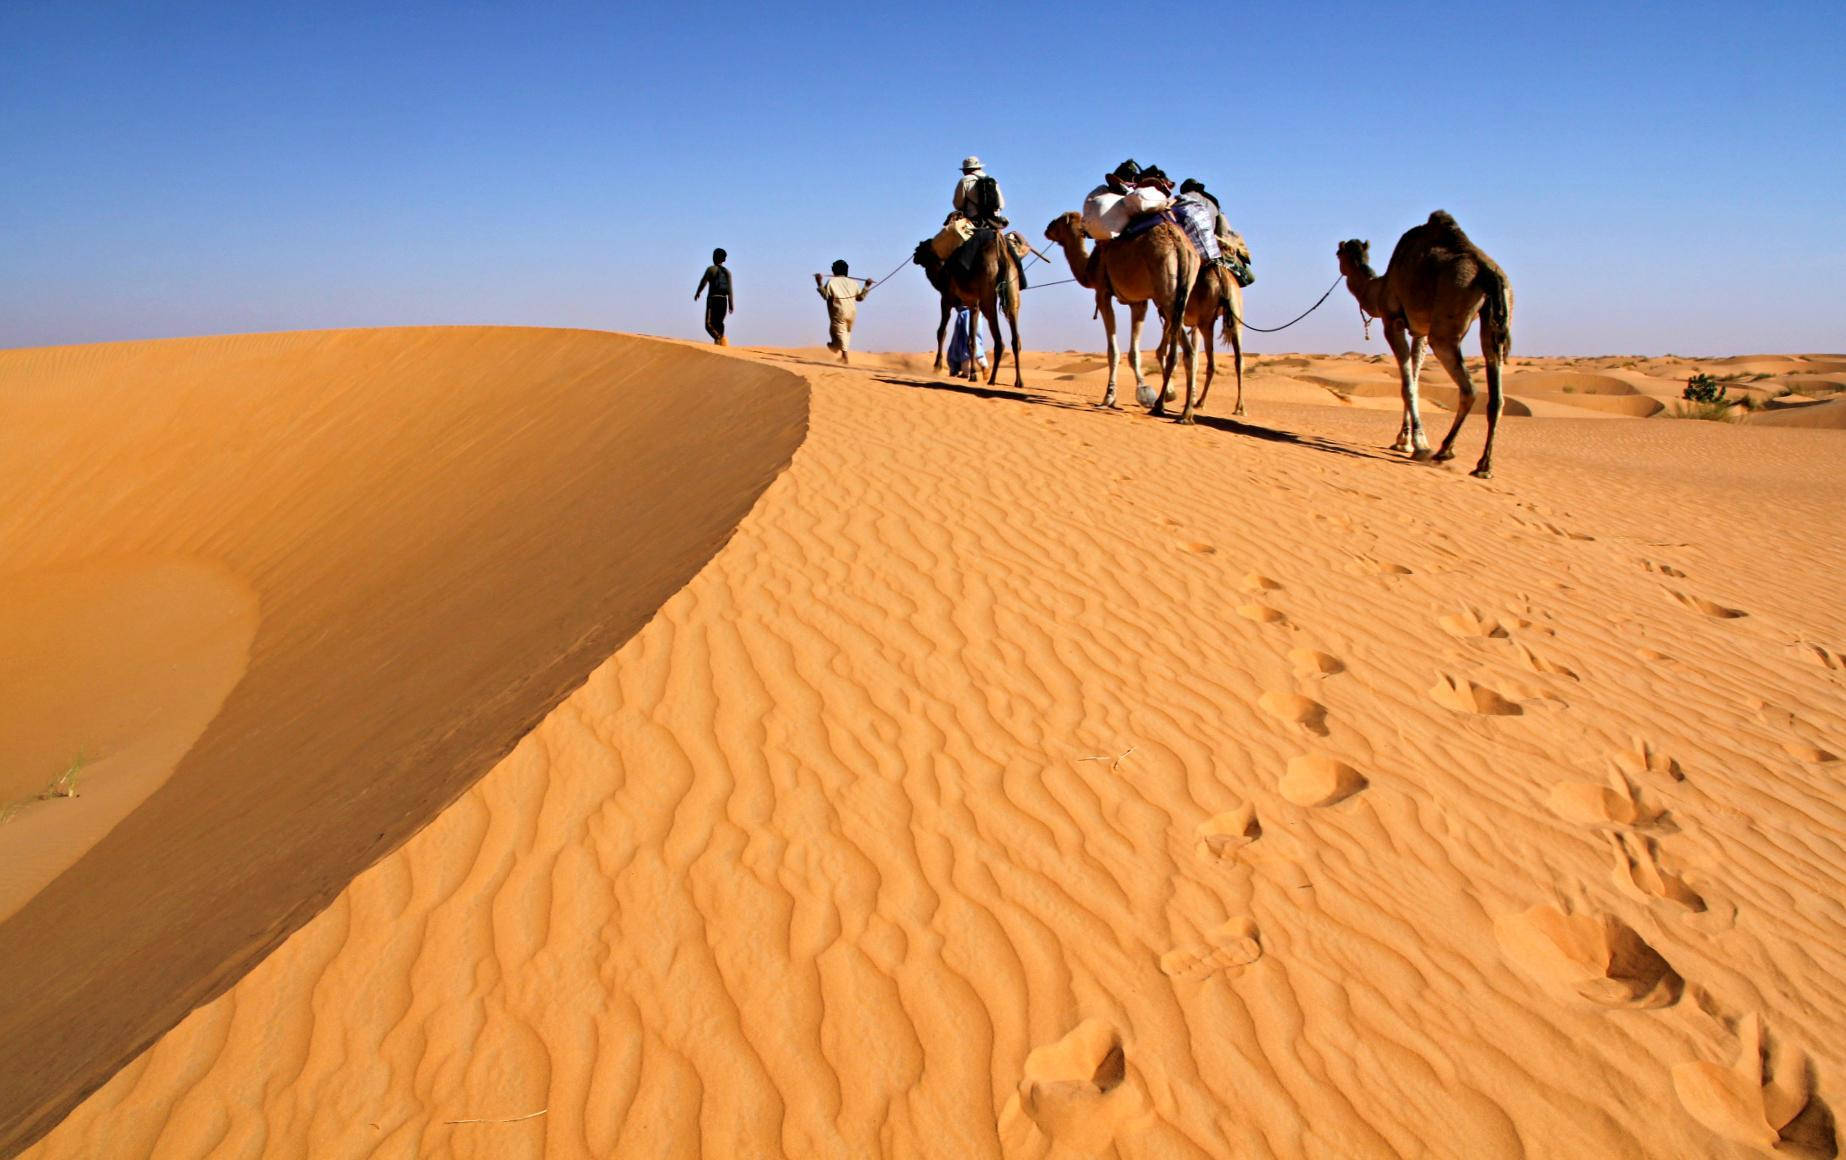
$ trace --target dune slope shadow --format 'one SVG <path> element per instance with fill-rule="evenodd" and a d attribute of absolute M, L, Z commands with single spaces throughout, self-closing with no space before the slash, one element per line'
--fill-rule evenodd
<path fill-rule="evenodd" d="M 425 825 L 497 761 L 708 561 L 789 461 L 807 433 L 807 384 L 787 371 L 668 343 L 597 332 L 509 328 L 411 328 L 226 337 L 0 352 L 0 580 L 24 583 L 127 560 L 190 560 L 228 579 L 174 592 L 250 591 L 256 612 L 242 674 L 229 668 L 216 715 L 147 782 L 157 786 L 0 924 L 0 1056 L 0 1155 L 21 1149 L 192 1009 L 218 995 L 330 902 L 351 879 Z M 0 737 L 0 752 L 76 754 L 96 738 Z M 11 722 L 12 731 L 81 729 L 82 712 Z M 87 808 L 82 798 L 34 803 L 38 816 Z M 135 745 L 130 717 L 121 719 L 102 747 Z M 109 769 L 105 752 L 95 766 L 99 798 Z"/>

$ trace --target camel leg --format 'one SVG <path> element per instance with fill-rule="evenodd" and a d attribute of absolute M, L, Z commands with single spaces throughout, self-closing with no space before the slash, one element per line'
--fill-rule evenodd
<path fill-rule="evenodd" d="M 1105 328 L 1107 361 L 1109 371 L 1105 397 L 1101 405 L 1106 408 L 1117 409 L 1117 375 L 1119 354 L 1115 314 L 1112 301 L 1099 294 L 1097 310 L 1101 317 Z"/>
<path fill-rule="evenodd" d="M 1433 458 L 1438 461 L 1446 461 L 1454 458 L 1453 445 L 1475 401 L 1475 390 L 1460 349 L 1459 341 L 1450 339 L 1431 343 L 1435 356 L 1458 387 L 1460 395 L 1453 423 Z"/>
<path fill-rule="evenodd" d="M 1503 405 L 1501 366 L 1496 353 L 1490 352 L 1486 354 L 1486 376 L 1488 388 L 1487 413 L 1487 435 L 1482 456 L 1471 474 L 1476 478 L 1487 479 L 1492 477 L 1492 454 L 1495 434 Z"/>
<path fill-rule="evenodd" d="M 991 386 L 996 382 L 1006 350 L 1000 329 L 998 304 L 996 300 L 989 300 L 982 303 L 981 310 L 987 321 L 993 341 L 989 375 L 986 383 Z"/>
<path fill-rule="evenodd" d="M 1189 331 L 1182 318 L 1170 320 L 1162 316 L 1163 336 L 1170 336 L 1174 339 L 1166 344 L 1164 356 L 1158 362 L 1163 376 L 1158 398 L 1160 404 L 1151 412 L 1157 416 L 1165 414 L 1164 406 L 1166 402 L 1174 398 L 1173 375 L 1182 346 L 1185 352 L 1188 370 L 1187 396 L 1182 406 L 1181 422 L 1190 423 L 1194 399 L 1190 372 L 1192 365 L 1192 346 Z"/>
<path fill-rule="evenodd" d="M 946 297 L 941 300 L 941 317 L 937 335 L 938 341 L 935 360 L 932 373 L 939 374 L 943 371 L 945 358 L 944 354 L 945 340 L 950 324 L 952 313 L 952 306 Z"/>
<path fill-rule="evenodd" d="M 1196 406 L 1203 409 L 1215 375 L 1215 348 L 1211 328 L 1212 320 L 1209 320 L 1200 328 L 1194 338 L 1195 346 L 1202 339 L 1206 362 L 1205 382 L 1200 390 Z"/>
<path fill-rule="evenodd" d="M 1409 455 L 1413 448 L 1410 436 L 1413 408 L 1409 400 L 1416 395 L 1426 347 L 1423 338 L 1412 338 L 1410 347 L 1409 394 L 1402 405 L 1400 428 L 1393 443 L 1388 449 Z M 1404 372 L 1404 366 L 1400 355 L 1400 385 Z"/>
<path fill-rule="evenodd" d="M 1186 400 L 1178 421 L 1188 425 L 1194 422 L 1195 399 L 1197 394 L 1197 383 L 1195 349 L 1191 332 L 1182 319 L 1175 319 L 1175 327 L 1184 352 L 1186 376 Z"/>
<path fill-rule="evenodd" d="M 1229 339 L 1232 349 L 1237 392 L 1235 408 L 1233 414 L 1240 417 L 1247 414 L 1243 398 L 1243 354 L 1241 342 L 1241 326 L 1236 316 L 1230 320 Z M 1241 315 L 1241 295 L 1233 298 L 1234 309 L 1237 316 Z"/>
<path fill-rule="evenodd" d="M 1021 364 L 1021 350 L 1018 329 L 1018 304 L 1016 294 L 1010 306 L 1006 311 L 1006 315 L 1012 340 L 1013 356 L 1015 367 L 1015 388 L 1023 390 L 1025 386 Z"/>
<path fill-rule="evenodd" d="M 1150 397 L 1150 390 L 1147 385 L 1142 365 L 1141 352 L 1141 342 L 1147 307 L 1147 302 L 1143 301 L 1129 304 L 1131 329 L 1128 357 L 1136 382 L 1136 399 L 1141 405 L 1150 407 L 1155 416 L 1164 415 L 1164 397 L 1158 396 Z"/>
<path fill-rule="evenodd" d="M 1178 349 L 1174 344 L 1170 328 L 1166 326 L 1163 318 L 1161 335 L 1155 349 L 1156 367 L 1166 367 L 1177 354 Z M 1176 396 L 1170 384 L 1170 375 L 1163 379 L 1162 392 L 1162 402 L 1174 402 Z"/>
<path fill-rule="evenodd" d="M 1392 449 L 1411 454 L 1413 459 L 1426 460 L 1430 455 L 1428 441 L 1421 422 L 1418 398 L 1418 378 L 1424 355 L 1425 344 L 1422 338 L 1412 338 L 1404 324 L 1394 321 L 1386 324 L 1385 336 L 1398 362 L 1404 413 L 1398 440 Z"/>

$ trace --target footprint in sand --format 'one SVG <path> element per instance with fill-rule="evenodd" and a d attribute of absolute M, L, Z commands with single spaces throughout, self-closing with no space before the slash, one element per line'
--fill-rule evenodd
<path fill-rule="evenodd" d="M 1057 1041 L 1034 1048 L 1027 1056 L 1020 1082 L 1002 1112 L 1000 1124 L 1003 1148 L 1007 1154 L 1041 1154 L 1060 1145 L 1074 1154 L 1087 1155 L 1109 1150 L 1119 1125 L 1145 1115 L 1149 1104 L 1140 1080 L 1129 1068 L 1126 1047 L 1119 1029 L 1103 1019 L 1087 1019 Z"/>
<path fill-rule="evenodd" d="M 1296 648 L 1287 654 L 1297 676 L 1303 678 L 1331 676 L 1345 671 L 1345 665 L 1340 659 L 1326 653 L 1306 648 Z"/>
<path fill-rule="evenodd" d="M 1523 973 L 1556 992 L 1571 994 L 1605 1007 L 1650 1008 L 1670 1006 L 1678 1000 L 1684 985 L 1668 963 L 1633 930 L 1609 914 L 1572 915 L 1541 905 L 1494 920 L 1495 938 L 1508 961 Z"/>
<path fill-rule="evenodd" d="M 1546 531 L 1556 536 L 1582 542 L 1594 542 L 1595 536 L 1567 530 L 1550 523 L 1541 521 L 1539 525 Z"/>
<path fill-rule="evenodd" d="M 1509 700 L 1496 690 L 1469 680 L 1447 674 L 1439 674 L 1438 681 L 1429 691 L 1434 700 L 1445 707 L 1470 714 L 1503 716 L 1523 715 L 1524 710 L 1518 703 Z"/>
<path fill-rule="evenodd" d="M 1666 564 L 1642 559 L 1642 564 L 1647 571 L 1657 573 L 1674 579 L 1686 578 L 1686 573 Z"/>
<path fill-rule="evenodd" d="M 1183 545 L 1185 551 L 1199 555 L 1215 555 L 1219 549 L 1210 544 L 1201 542 L 1188 542 Z"/>
<path fill-rule="evenodd" d="M 1836 755 L 1813 744 L 1800 740 L 1785 740 L 1781 743 L 1784 750 L 1792 757 L 1805 763 L 1818 764 L 1830 763 L 1838 759 Z"/>
<path fill-rule="evenodd" d="M 1793 647 L 1796 657 L 1830 670 L 1846 670 L 1846 655 L 1819 645 L 1802 641 Z"/>
<path fill-rule="evenodd" d="M 1259 699 L 1259 706 L 1272 716 L 1295 725 L 1318 736 L 1326 736 L 1328 731 L 1325 721 L 1327 710 L 1320 702 L 1298 694 L 1271 691 L 1263 694 Z"/>
<path fill-rule="evenodd" d="M 1278 591 L 1282 589 L 1282 585 L 1278 582 L 1259 573 L 1252 572 L 1245 575 L 1240 584 L 1241 590 L 1247 593 L 1256 594 L 1272 591 Z"/>
<path fill-rule="evenodd" d="M 1635 650 L 1635 656 L 1651 664 L 1657 664 L 1676 663 L 1676 658 L 1649 647 L 1640 647 Z"/>
<path fill-rule="evenodd" d="M 1350 765 L 1325 755 L 1303 754 L 1291 759 L 1277 789 L 1285 799 L 1298 806 L 1306 808 L 1331 806 L 1367 788 L 1368 780 Z"/>
<path fill-rule="evenodd" d="M 1206 934 L 1203 942 L 1178 946 L 1161 956 L 1160 967 L 1167 976 L 1186 981 L 1197 981 L 1215 973 L 1233 971 L 1256 962 L 1263 954 L 1256 925 L 1250 918 L 1240 916 L 1229 920 Z"/>
<path fill-rule="evenodd" d="M 1623 892 L 1647 902 L 1659 899 L 1674 903 L 1694 913 L 1703 913 L 1708 908 L 1705 899 L 1680 876 L 1667 871 L 1660 865 L 1658 844 L 1654 839 L 1640 835 L 1610 834 L 1609 838 L 1615 858 L 1612 876 L 1617 887 Z"/>
<path fill-rule="evenodd" d="M 1253 804 L 1246 803 L 1208 819 L 1197 826 L 1195 832 L 1198 843 L 1198 853 L 1201 858 L 1215 860 L 1234 859 L 1240 849 L 1262 837 L 1262 828 Z"/>
<path fill-rule="evenodd" d="M 1760 1015 L 1752 1011 L 1737 1026 L 1739 1049 L 1734 1062 L 1727 1066 L 1701 1060 L 1682 1063 L 1672 1069 L 1673 1086 L 1680 1103 L 1695 1120 L 1725 1140 L 1776 1155 L 1834 1157 L 1839 1143 L 1831 1115 L 1823 1104 L 1813 1100 L 1811 1066 L 1799 1050 L 1767 1051 Z"/>
<path fill-rule="evenodd" d="M 1629 749 L 1614 754 L 1612 758 L 1617 768 L 1631 775 L 1650 774 L 1682 782 L 1685 776 L 1678 762 L 1670 756 L 1656 749 L 1652 743 L 1643 738 L 1637 737 Z"/>
<path fill-rule="evenodd" d="M 1747 612 L 1721 605 L 1711 601 L 1669 589 L 1669 594 L 1681 605 L 1713 618 L 1722 619 L 1742 618 L 1748 616 Z"/>
<path fill-rule="evenodd" d="M 1374 575 L 1391 577 L 1413 575 L 1413 570 L 1400 564 L 1379 561 L 1367 558 L 1361 558 L 1346 566 L 1346 571 L 1352 574 L 1365 576 Z"/>
<path fill-rule="evenodd" d="M 1285 614 L 1269 606 L 1253 603 L 1238 606 L 1237 613 L 1242 617 L 1259 623 L 1283 627 L 1287 627 L 1289 622 Z"/>
<path fill-rule="evenodd" d="M 1451 635 L 1463 638 L 1505 638 L 1508 634 L 1496 619 L 1482 615 L 1477 609 L 1469 608 L 1462 612 L 1441 617 L 1438 622 L 1440 627 Z"/>
<path fill-rule="evenodd" d="M 1531 671 L 1537 673 L 1562 676 L 1574 681 L 1581 680 L 1575 672 L 1562 664 L 1546 659 L 1519 641 L 1513 641 L 1513 647 L 1522 664 Z"/>
<path fill-rule="evenodd" d="M 1575 823 L 1596 826 L 1645 826 L 1658 823 L 1664 815 L 1645 806 L 1637 790 L 1620 771 L 1611 771 L 1607 784 L 1565 782 L 1554 785 L 1547 798 L 1547 805 L 1557 815 Z"/>

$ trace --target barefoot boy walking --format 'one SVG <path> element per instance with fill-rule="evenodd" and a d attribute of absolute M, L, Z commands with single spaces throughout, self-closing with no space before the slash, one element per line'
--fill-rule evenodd
<path fill-rule="evenodd" d="M 862 284 L 848 276 L 848 263 L 837 259 L 831 266 L 832 277 L 824 279 L 819 273 L 815 275 L 817 290 L 826 303 L 829 317 L 829 341 L 826 348 L 839 353 L 842 363 L 849 363 L 848 353 L 852 328 L 856 319 L 857 303 L 864 299 L 874 283 L 869 278 Z"/>

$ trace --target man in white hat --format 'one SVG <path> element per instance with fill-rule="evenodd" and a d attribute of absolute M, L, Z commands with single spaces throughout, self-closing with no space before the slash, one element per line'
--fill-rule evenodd
<path fill-rule="evenodd" d="M 996 181 L 987 175 L 978 156 L 971 155 L 964 158 L 961 165 L 963 175 L 956 188 L 953 197 L 953 208 L 978 225 L 1005 225 L 1007 220 L 998 216 L 1004 205 L 1004 199 Z"/>

